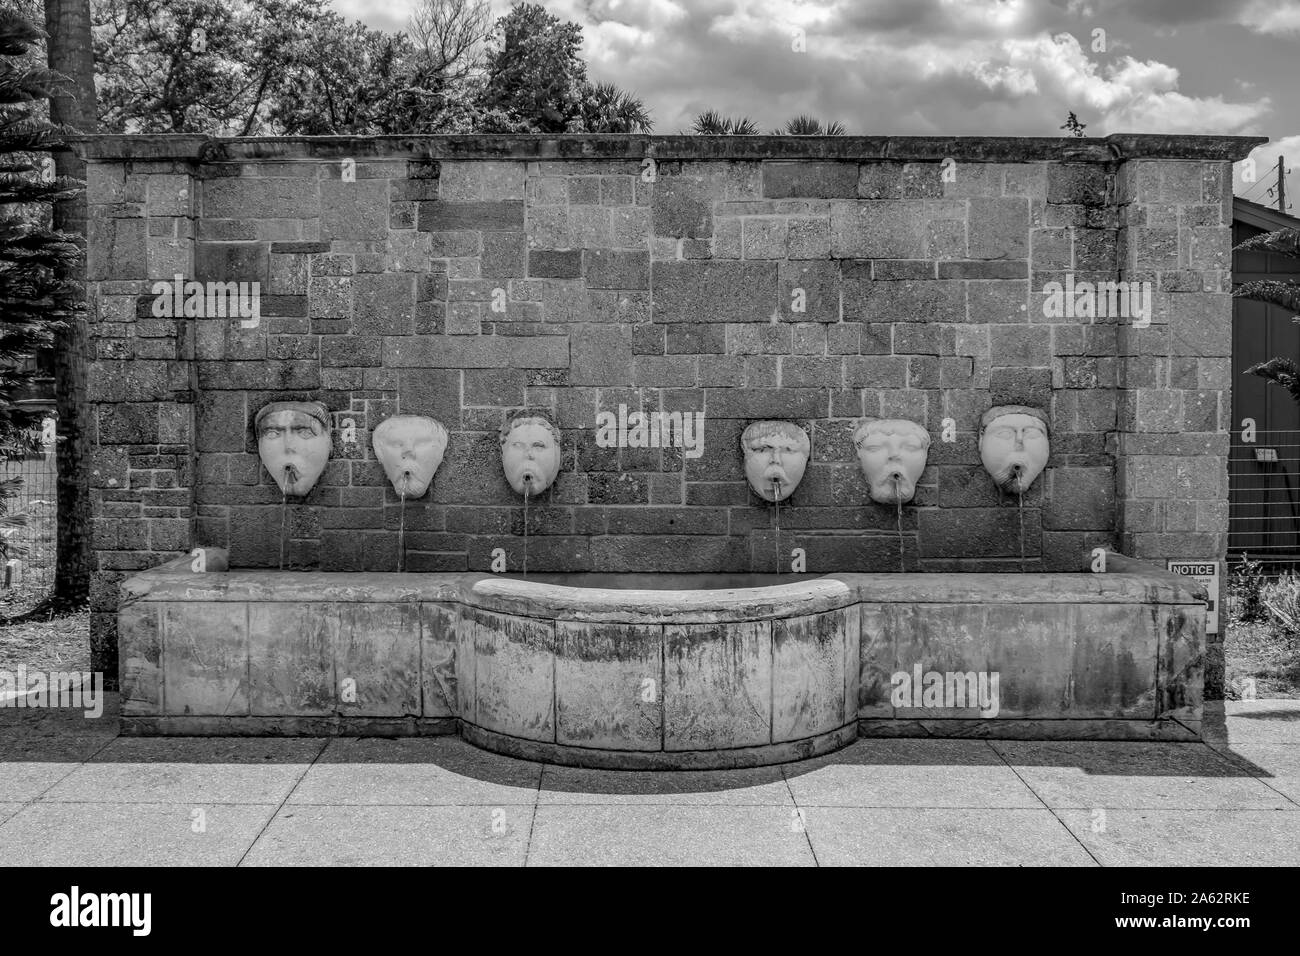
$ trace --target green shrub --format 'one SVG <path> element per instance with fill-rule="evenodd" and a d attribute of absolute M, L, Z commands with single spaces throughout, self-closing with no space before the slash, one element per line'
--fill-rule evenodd
<path fill-rule="evenodd" d="M 1262 591 L 1266 582 L 1261 561 L 1251 561 L 1244 552 L 1241 563 L 1234 568 L 1229 581 L 1228 595 L 1229 601 L 1229 613 L 1234 620 L 1242 622 L 1258 622 L 1266 619 L 1268 615 L 1262 601 Z"/>
<path fill-rule="evenodd" d="M 1285 632 L 1292 635 L 1300 634 L 1300 577 L 1293 573 L 1287 573 L 1280 576 L 1274 581 L 1266 582 L 1261 589 L 1260 599 L 1271 620 Z"/>

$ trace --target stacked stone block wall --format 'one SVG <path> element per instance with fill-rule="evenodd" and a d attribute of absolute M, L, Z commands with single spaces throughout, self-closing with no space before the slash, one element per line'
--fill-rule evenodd
<path fill-rule="evenodd" d="M 1113 546 L 1139 557 L 1222 557 L 1226 538 L 1231 160 L 1250 143 L 1231 139 L 1206 148 L 1167 144 L 1159 159 L 1125 158 L 1123 144 L 1089 140 L 1069 149 L 1039 141 L 867 141 L 824 148 L 775 139 L 739 146 L 625 137 L 620 148 L 544 149 L 526 139 L 479 144 L 428 139 L 402 142 L 150 141 L 166 161 L 121 138 L 90 149 L 95 354 L 90 392 L 98 423 L 94 463 L 97 660 L 108 661 L 116 585 L 122 576 L 198 545 L 229 547 L 234 567 L 278 567 L 283 520 L 288 566 L 329 570 L 394 570 L 401 505 L 371 449 L 370 430 L 392 413 L 430 415 L 448 426 L 451 442 L 428 496 L 405 506 L 408 571 L 488 570 L 500 548 L 513 571 L 521 567 L 524 511 L 501 474 L 497 430 L 523 408 L 548 415 L 562 431 L 564 459 L 558 483 L 528 509 L 528 565 L 532 571 L 774 571 L 801 548 L 809 571 L 1081 570 L 1089 549 Z M 322 400 L 335 416 L 332 460 L 311 495 L 286 504 L 258 459 L 251 418 L 268 401 Z M 870 502 L 849 436 L 861 416 L 904 417 L 923 423 L 934 439 L 916 499 L 899 514 Z M 979 416 L 997 404 L 1033 405 L 1049 415 L 1053 448 L 1048 468 L 1021 503 L 1001 496 L 979 463 Z M 747 488 L 738 437 L 747 423 L 772 417 L 805 426 L 813 447 L 803 482 L 777 515 Z M 261 318 L 255 328 L 224 318 L 155 318 L 151 286 L 179 274 L 187 279 L 261 283 Z M 1149 278 L 1157 287 L 1149 329 L 1115 317 L 1060 317 L 1043 308 L 1046 283 Z M 620 409 L 705 414 L 703 450 L 598 447 L 595 417 Z"/>
<path fill-rule="evenodd" d="M 1120 268 L 1125 279 L 1150 282 L 1155 291 L 1152 325 L 1144 330 L 1122 325 L 1119 330 L 1120 416 L 1114 438 L 1117 489 L 1122 503 L 1119 548 L 1130 556 L 1162 562 L 1167 557 L 1226 556 L 1228 528 L 1228 469 L 1232 407 L 1231 298 L 1232 171 L 1230 163 L 1143 160 L 1124 164 L 1119 180 Z M 1207 637 L 1206 692 L 1217 697 L 1223 678 L 1222 629 Z"/>
<path fill-rule="evenodd" d="M 154 316 L 149 292 L 157 278 L 193 274 L 196 190 L 192 164 L 184 159 L 88 164 L 89 203 L 87 275 L 89 302 L 87 399 L 92 405 L 92 452 L 88 463 L 92 513 L 91 650 L 95 668 L 116 671 L 115 613 L 119 583 L 125 578 L 190 548 L 195 538 L 194 321 Z"/>

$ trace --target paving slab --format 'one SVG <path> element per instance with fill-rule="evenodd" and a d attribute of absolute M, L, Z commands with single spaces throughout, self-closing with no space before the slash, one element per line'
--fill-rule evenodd
<path fill-rule="evenodd" d="M 786 866 L 811 865 L 815 862 L 796 810 L 792 807 L 684 806 L 650 806 L 624 804 L 575 806 L 538 805 L 527 865 L 638 866 Z"/>
<path fill-rule="evenodd" d="M 1205 717 L 1202 727 L 1202 737 L 1207 743 L 1254 744 L 1271 744 L 1300 747 L 1300 700 L 1278 699 L 1263 700 L 1210 702 L 1205 705 Z"/>
<path fill-rule="evenodd" d="M 538 800 L 540 804 L 551 805 L 629 804 L 634 805 L 716 806 L 793 806 L 794 802 L 780 767 L 728 770 L 665 772 L 639 771 L 602 771 L 549 765 L 544 768 Z"/>
<path fill-rule="evenodd" d="M 44 798 L 55 802 L 169 803 L 200 805 L 216 803 L 249 804 L 281 803 L 325 745 L 325 740 L 310 738 L 131 738 L 113 740 L 93 761 L 83 764 L 59 781 Z"/>
<path fill-rule="evenodd" d="M 0 729 L 0 801 L 26 801 L 36 799 L 63 779 L 72 774 L 83 761 L 103 750 L 111 738 L 89 738 L 82 734 L 67 736 L 7 736 L 5 729 Z"/>
<path fill-rule="evenodd" d="M 194 815 L 195 807 L 185 804 L 64 803 L 44 802 L 27 805 L 0 826 L 0 864 L 30 866 L 62 865 L 67 866 L 234 866 L 267 822 L 275 808 L 266 806 L 212 805 L 204 807 L 202 817 Z"/>
<path fill-rule="evenodd" d="M 489 806 L 532 805 L 536 800 L 542 765 L 485 752 L 454 737 L 405 739 L 335 739 L 297 785 L 289 799 L 290 804 L 355 805 L 466 805 Z"/>
<path fill-rule="evenodd" d="M 1203 743 L 1169 744 L 1137 742 L 1061 742 L 993 741 L 990 745 L 1007 760 L 1046 805 L 1053 808 L 1264 809 L 1290 807 L 1289 801 Z"/>
<path fill-rule="evenodd" d="M 17 802 L 4 802 L 0 804 L 0 827 L 6 821 L 20 810 L 26 804 Z"/>
<path fill-rule="evenodd" d="M 1300 812 L 1293 810 L 1145 810 L 1105 810 L 1103 816 L 1080 810 L 1060 810 L 1061 819 L 1098 860 L 1105 866 L 1294 866 L 1300 863 Z"/>
<path fill-rule="evenodd" d="M 1258 779 L 1266 785 L 1281 792 L 1300 806 L 1300 747 L 1278 744 L 1219 744 L 1214 747 L 1223 757 Z"/>
<path fill-rule="evenodd" d="M 798 806 L 1042 808 L 1037 798 L 986 742 L 961 740 L 872 740 L 862 740 L 832 755 L 785 766 L 786 775 Z"/>
<path fill-rule="evenodd" d="M 0 761 L 0 801 L 24 802 L 36 799 L 74 771 L 77 765 L 72 763 L 28 761 Z"/>
<path fill-rule="evenodd" d="M 376 806 L 366 807 L 285 805 L 246 856 L 243 866 L 424 866 L 523 865 L 534 808 L 530 807 Z"/>
<path fill-rule="evenodd" d="M 1095 866 L 1095 862 L 1053 814 L 1041 806 L 1037 809 L 808 807 L 802 811 L 809 838 L 821 866 Z"/>

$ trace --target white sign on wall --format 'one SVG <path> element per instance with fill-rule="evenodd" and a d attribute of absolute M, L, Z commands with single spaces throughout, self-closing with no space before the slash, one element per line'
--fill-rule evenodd
<path fill-rule="evenodd" d="M 1173 573 L 1192 577 L 1206 588 L 1209 599 L 1207 607 L 1206 634 L 1217 634 L 1219 630 L 1219 608 L 1220 590 L 1219 563 L 1212 561 L 1178 560 L 1168 559 L 1166 568 Z"/>

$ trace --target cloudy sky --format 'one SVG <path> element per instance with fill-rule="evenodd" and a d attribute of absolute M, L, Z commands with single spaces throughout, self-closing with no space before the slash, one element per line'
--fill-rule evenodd
<path fill-rule="evenodd" d="M 1069 110 L 1075 110 L 1090 136 L 1129 131 L 1267 135 L 1274 141 L 1257 151 L 1258 182 L 1238 182 L 1238 193 L 1270 203 L 1265 182 L 1280 152 L 1289 158 L 1288 191 L 1300 213 L 1300 98 L 1293 93 L 1300 65 L 1300 0 L 542 0 L 548 10 L 583 27 L 589 76 L 633 90 L 650 108 L 658 133 L 688 130 L 692 117 L 706 108 L 751 117 L 766 130 L 801 112 L 844 123 L 852 134 L 1056 135 Z M 416 0 L 331 0 L 337 12 L 387 30 L 404 29 Z M 510 3 L 493 0 L 494 9 L 503 14 Z"/>

